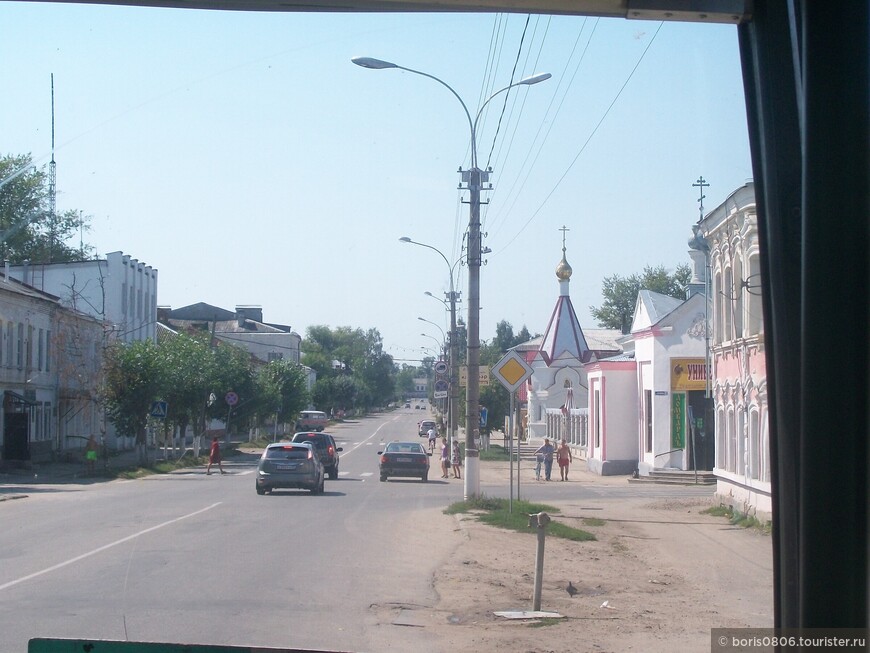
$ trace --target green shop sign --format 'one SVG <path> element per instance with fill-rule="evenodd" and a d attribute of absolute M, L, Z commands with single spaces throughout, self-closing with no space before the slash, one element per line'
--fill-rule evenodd
<path fill-rule="evenodd" d="M 681 449 L 685 448 L 686 434 L 686 393 L 672 393 L 671 424 L 671 449 Z"/>

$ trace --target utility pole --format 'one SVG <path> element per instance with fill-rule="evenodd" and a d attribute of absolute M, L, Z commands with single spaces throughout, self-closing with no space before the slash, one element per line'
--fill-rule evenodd
<path fill-rule="evenodd" d="M 476 166 L 476 156 L 475 163 L 470 170 L 460 172 L 470 194 L 469 200 L 470 210 L 467 261 L 469 272 L 468 286 L 469 290 L 468 305 L 466 405 L 466 435 L 464 493 L 465 500 L 478 495 L 480 486 L 479 467 L 479 452 L 478 448 L 480 425 L 479 394 L 479 368 L 480 354 L 479 331 L 480 305 L 480 273 L 482 250 L 480 223 L 480 195 L 482 183 L 488 182 L 491 170 L 483 171 Z M 473 150 L 475 146 L 474 140 L 472 144 Z"/>

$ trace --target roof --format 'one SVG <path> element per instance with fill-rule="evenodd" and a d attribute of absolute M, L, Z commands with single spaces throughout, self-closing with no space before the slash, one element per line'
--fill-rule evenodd
<path fill-rule="evenodd" d="M 568 356 L 584 361 L 590 357 L 590 351 L 570 298 L 571 297 L 564 293 L 559 296 L 547 327 L 539 350 L 548 363 L 554 360 Z"/>
<path fill-rule="evenodd" d="M 685 300 L 644 289 L 638 293 L 631 331 L 635 331 L 647 328 L 658 323 L 665 317 L 683 304 Z"/>

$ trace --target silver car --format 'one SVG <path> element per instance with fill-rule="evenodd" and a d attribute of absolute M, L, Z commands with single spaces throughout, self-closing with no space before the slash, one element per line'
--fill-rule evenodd
<path fill-rule="evenodd" d="M 308 489 L 313 494 L 321 494 L 324 489 L 325 471 L 320 457 L 314 446 L 306 442 L 295 443 L 282 442 L 270 444 L 265 448 L 258 464 L 256 482 L 256 494 L 263 495 L 277 488 Z"/>

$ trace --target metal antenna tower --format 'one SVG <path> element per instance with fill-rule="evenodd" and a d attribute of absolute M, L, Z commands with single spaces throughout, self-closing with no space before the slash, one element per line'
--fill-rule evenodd
<path fill-rule="evenodd" d="M 51 160 L 49 164 L 49 211 L 50 229 L 49 240 L 48 263 L 51 263 L 53 258 L 57 224 L 56 207 L 56 164 L 54 156 L 55 142 L 54 96 L 54 78 L 52 72 L 51 77 Z"/>

